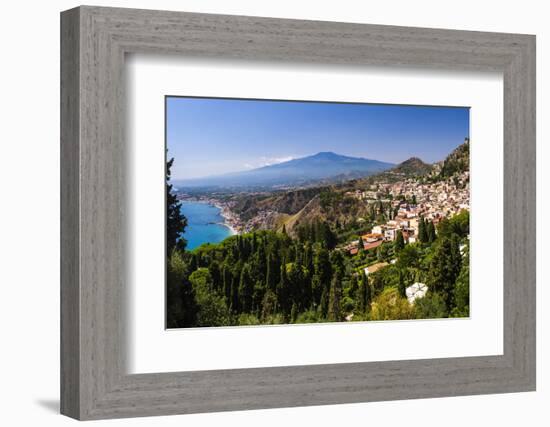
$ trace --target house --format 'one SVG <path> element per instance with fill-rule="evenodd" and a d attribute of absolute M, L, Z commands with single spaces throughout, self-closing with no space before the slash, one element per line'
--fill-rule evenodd
<path fill-rule="evenodd" d="M 417 282 L 412 285 L 406 288 L 405 292 L 407 298 L 410 305 L 414 304 L 415 300 L 421 298 L 423 298 L 426 294 L 428 290 L 428 289 L 427 285 L 419 282 Z"/>
<path fill-rule="evenodd" d="M 372 234 L 384 234 L 384 231 L 386 227 L 383 225 L 377 225 L 372 228 Z"/>
<path fill-rule="evenodd" d="M 354 255 L 358 253 L 359 240 L 354 240 L 344 247 L 344 250 L 348 251 L 351 255 Z"/>
<path fill-rule="evenodd" d="M 381 245 L 383 242 L 383 240 L 377 240 L 377 241 L 370 243 L 364 243 L 364 250 L 369 250 L 374 249 Z"/>
<path fill-rule="evenodd" d="M 396 228 L 387 228 L 385 231 L 384 236 L 385 240 L 389 241 L 393 241 L 395 240 L 397 236 L 397 232 L 400 230 Z"/>
<path fill-rule="evenodd" d="M 366 234 L 361 236 L 361 238 L 363 242 L 363 246 L 365 250 L 368 250 L 373 249 L 379 246 L 383 243 L 384 236 L 380 233 L 369 233 L 371 234 Z"/>
<path fill-rule="evenodd" d="M 362 235 L 361 237 L 364 243 L 365 242 L 370 243 L 383 239 L 383 234 L 381 233 L 374 233 L 373 231 L 373 233 Z"/>

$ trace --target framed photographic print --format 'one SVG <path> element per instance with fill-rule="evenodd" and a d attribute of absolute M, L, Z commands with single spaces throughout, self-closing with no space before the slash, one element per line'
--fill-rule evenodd
<path fill-rule="evenodd" d="M 62 324 L 61 412 L 78 420 L 281 407 L 535 390 L 535 36 L 92 7 L 84 7 L 62 12 L 62 142 Z"/>
<path fill-rule="evenodd" d="M 265 100 L 198 98 L 166 96 L 167 169 L 168 185 L 166 225 L 167 247 L 167 328 L 220 326 L 469 317 L 469 109 L 464 107 L 438 107 Z M 428 164 L 417 156 L 429 156 Z"/>

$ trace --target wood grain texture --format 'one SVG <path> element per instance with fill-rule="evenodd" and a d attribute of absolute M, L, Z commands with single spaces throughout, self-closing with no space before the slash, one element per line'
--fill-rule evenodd
<path fill-rule="evenodd" d="M 62 13 L 62 92 L 61 100 L 62 132 L 61 149 L 62 171 L 62 369 L 61 386 L 62 412 L 79 420 L 282 407 L 535 390 L 535 37 L 526 35 L 444 30 L 125 9 L 82 7 Z M 127 375 L 125 367 L 126 336 L 124 320 L 127 272 L 125 211 L 126 165 L 124 130 L 124 56 L 128 53 L 174 54 L 194 57 L 326 64 L 340 66 L 384 65 L 457 70 L 483 70 L 504 72 L 504 194 L 504 355 L 497 356 L 191 372 Z"/>
<path fill-rule="evenodd" d="M 79 98 L 80 94 L 79 79 L 79 10 L 67 11 L 61 22 L 61 78 L 62 98 L 60 115 L 62 124 L 60 132 L 61 138 L 60 156 L 61 172 L 61 225 L 61 273 L 61 340 L 61 368 L 60 372 L 61 398 L 61 412 L 76 418 L 80 413 L 80 383 L 79 379 L 80 367 L 79 323 L 80 314 L 79 310 L 80 290 L 79 285 L 79 169 Z"/>

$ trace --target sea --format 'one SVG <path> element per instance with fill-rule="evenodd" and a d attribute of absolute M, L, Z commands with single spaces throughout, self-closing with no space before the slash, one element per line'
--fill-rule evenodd
<path fill-rule="evenodd" d="M 183 201 L 180 210 L 187 219 L 188 223 L 183 236 L 187 241 L 187 249 L 192 250 L 205 243 L 219 243 L 229 236 L 233 235 L 233 231 L 224 224 L 224 219 L 221 213 L 221 209 L 211 204 L 200 202 L 193 202 Z"/>

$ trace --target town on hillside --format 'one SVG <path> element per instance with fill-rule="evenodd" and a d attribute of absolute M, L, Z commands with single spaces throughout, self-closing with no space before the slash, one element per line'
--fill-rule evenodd
<path fill-rule="evenodd" d="M 451 179 L 432 183 L 422 183 L 416 178 L 410 178 L 393 183 L 379 183 L 371 185 L 368 189 L 346 192 L 347 196 L 355 198 L 366 204 L 381 203 L 389 203 L 396 213 L 394 217 L 384 223 L 373 226 L 371 232 L 361 236 L 359 240 L 354 240 L 345 245 L 344 249 L 352 255 L 357 254 L 361 244 L 365 250 L 375 249 L 384 242 L 394 242 L 400 232 L 405 243 L 415 243 L 419 238 L 420 224 L 422 220 L 430 222 L 435 226 L 444 218 L 450 218 L 462 211 L 470 209 L 469 198 L 470 193 L 469 178 L 469 171 L 465 170 Z"/>
<path fill-rule="evenodd" d="M 236 232 L 219 243 L 207 243 L 192 250 L 172 250 L 169 264 L 176 281 L 169 283 L 170 300 L 168 323 L 172 327 L 304 323 L 343 321 L 392 320 L 469 317 L 469 228 L 470 200 L 469 143 L 467 139 L 441 162 L 427 164 L 415 156 L 378 174 L 314 186 L 297 186 L 269 191 L 261 190 L 246 191 L 242 189 L 188 194 L 177 192 L 178 203 L 193 198 L 217 206 L 225 222 Z"/>

